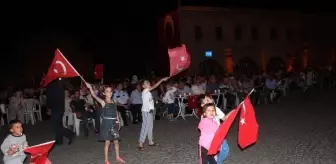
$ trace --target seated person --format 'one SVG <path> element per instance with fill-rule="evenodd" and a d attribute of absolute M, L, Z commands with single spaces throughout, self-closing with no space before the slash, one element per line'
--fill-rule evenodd
<path fill-rule="evenodd" d="M 84 99 L 80 99 L 80 93 L 77 89 L 74 94 L 74 99 L 70 102 L 70 106 L 73 112 L 77 114 L 76 115 L 77 118 L 82 120 L 84 124 L 83 125 L 84 130 L 84 134 L 87 138 L 88 134 L 88 118 L 98 119 L 96 117 L 96 111 L 88 108 L 85 100 Z"/>

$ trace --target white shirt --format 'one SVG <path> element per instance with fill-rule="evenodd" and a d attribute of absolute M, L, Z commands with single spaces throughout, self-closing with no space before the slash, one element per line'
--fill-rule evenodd
<path fill-rule="evenodd" d="M 70 98 L 65 98 L 65 111 L 68 112 L 72 112 L 72 110 L 70 106 L 70 102 L 73 100 Z"/>
<path fill-rule="evenodd" d="M 309 72 L 308 71 L 307 76 L 306 82 L 308 86 L 311 86 L 313 83 L 313 72 Z"/>
<path fill-rule="evenodd" d="M 187 86 L 184 86 L 184 88 L 179 90 L 179 93 L 183 94 L 187 94 L 191 93 L 191 88 Z"/>
<path fill-rule="evenodd" d="M 214 119 L 215 119 L 215 120 L 218 124 L 219 126 L 220 124 L 220 120 L 224 118 L 225 116 L 225 115 L 220 108 L 216 107 L 216 115 Z M 202 117 L 201 120 L 203 117 L 202 115 Z"/>
<path fill-rule="evenodd" d="M 178 90 L 174 87 L 172 87 L 172 88 L 166 91 L 166 93 L 165 93 L 163 98 L 162 101 L 167 104 L 173 104 L 175 101 L 174 93 Z"/>
<path fill-rule="evenodd" d="M 116 102 L 124 105 L 128 103 L 127 102 L 129 98 L 128 94 L 126 92 L 122 91 L 118 91 L 116 90 L 113 95 L 113 100 Z"/>
<path fill-rule="evenodd" d="M 82 96 L 81 94 L 80 99 L 86 100 L 85 101 L 86 103 L 92 105 L 94 105 L 94 101 L 91 95 L 87 95 L 83 96 L 85 95 Z"/>
<path fill-rule="evenodd" d="M 149 112 L 150 110 L 154 110 L 154 103 L 152 95 L 149 89 L 144 89 L 142 92 L 142 111 L 145 112 Z"/>
<path fill-rule="evenodd" d="M 199 85 L 192 85 L 191 89 L 191 93 L 194 95 L 200 95 L 205 93 L 205 89 L 204 91 L 203 88 Z"/>
<path fill-rule="evenodd" d="M 131 104 L 142 104 L 142 96 L 141 92 L 136 89 L 134 90 L 133 90 L 130 97 L 131 101 Z"/>
<path fill-rule="evenodd" d="M 267 88 L 270 89 L 276 89 L 277 85 L 276 80 L 274 79 L 266 79 L 265 83 Z"/>

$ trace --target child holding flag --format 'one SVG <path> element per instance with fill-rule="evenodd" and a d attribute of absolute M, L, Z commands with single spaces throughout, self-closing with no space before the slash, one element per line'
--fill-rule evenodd
<path fill-rule="evenodd" d="M 217 158 L 218 163 L 222 163 L 225 160 L 229 153 L 229 145 L 228 145 L 226 140 L 224 140 L 221 146 L 220 152 Z M 216 121 L 219 126 L 220 124 L 220 120 L 225 121 L 225 120 L 229 115 L 231 112 L 227 115 L 226 115 L 222 112 L 220 108 L 216 107 L 215 108 L 216 115 L 214 116 L 214 120 Z M 211 97 L 204 94 L 203 94 L 198 97 L 199 101 L 201 107 L 203 107 L 207 104 L 214 104 L 214 100 Z M 202 118 L 204 117 L 202 114 Z"/>
<path fill-rule="evenodd" d="M 26 156 L 23 150 L 28 147 L 28 144 L 26 140 L 26 136 L 21 132 L 23 132 L 22 123 L 18 120 L 11 120 L 9 124 L 11 134 L 8 135 L 5 139 L 1 145 L 1 150 L 4 155 L 3 160 L 4 164 L 23 164 L 24 160 L 25 160 Z"/>
<path fill-rule="evenodd" d="M 200 159 L 202 164 L 217 164 L 216 160 L 214 155 L 207 155 L 207 153 L 210 147 L 213 138 L 220 124 L 215 120 L 216 114 L 215 105 L 211 103 L 210 103 L 203 105 L 203 117 L 200 122 L 198 126 L 198 128 L 201 132 L 200 139 L 199 137 L 200 155 Z"/>
<path fill-rule="evenodd" d="M 100 129 L 100 136 L 101 140 L 105 141 L 104 154 L 105 160 L 105 164 L 110 164 L 108 157 L 110 142 L 113 141 L 116 155 L 116 162 L 119 163 L 125 163 L 125 162 L 120 156 L 119 146 L 119 142 L 121 139 L 119 133 L 120 127 L 120 123 L 118 114 L 116 104 L 117 103 L 112 100 L 112 88 L 108 86 L 105 86 L 103 93 L 103 94 L 105 98 L 103 99 L 99 98 L 95 93 L 91 85 L 92 84 L 86 83 L 87 88 L 89 89 L 92 96 L 101 106 L 102 108 L 102 121 Z"/>

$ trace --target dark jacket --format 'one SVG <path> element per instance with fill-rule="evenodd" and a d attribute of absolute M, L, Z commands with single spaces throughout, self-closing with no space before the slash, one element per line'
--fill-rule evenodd
<path fill-rule="evenodd" d="M 58 114 L 62 114 L 64 113 L 65 101 L 65 93 L 62 80 L 54 80 L 54 81 L 48 84 L 46 88 L 46 94 L 47 100 L 46 104 L 49 109 L 51 109 L 52 115 Z"/>

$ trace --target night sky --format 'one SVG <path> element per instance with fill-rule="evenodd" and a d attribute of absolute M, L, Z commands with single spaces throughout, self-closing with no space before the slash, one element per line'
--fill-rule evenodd
<path fill-rule="evenodd" d="M 122 3 L 112 1 L 112 4 L 62 4 L 53 2 L 53 4 L 31 4 L 23 7 L 11 6 L 9 12 L 3 10 L 1 35 L 2 47 L 0 51 L 2 58 L 2 62 L 1 67 L 5 74 L 11 74 L 17 76 L 25 77 L 29 76 L 40 77 L 44 71 L 46 72 L 53 57 L 53 53 L 56 48 L 59 48 L 75 67 L 85 74 L 92 74 L 87 72 L 93 72 L 93 65 L 84 67 L 81 61 L 89 61 L 93 64 L 102 62 L 105 66 L 105 73 L 111 77 L 121 77 L 127 75 L 137 74 L 141 75 L 153 69 L 160 74 L 167 71 L 159 69 L 169 69 L 167 68 L 157 68 L 161 63 L 155 63 L 155 57 L 157 50 L 157 31 L 156 27 L 158 18 L 177 7 L 177 0 L 161 0 L 159 1 L 122 1 Z M 302 8 L 302 5 L 293 3 L 284 3 L 272 4 L 267 1 L 225 1 L 185 0 L 180 3 L 183 5 L 198 5 L 246 7 L 250 6 L 267 8 L 271 7 L 292 8 Z M 306 3 L 305 7 L 312 6 Z M 83 5 L 86 7 L 78 6 Z"/>

